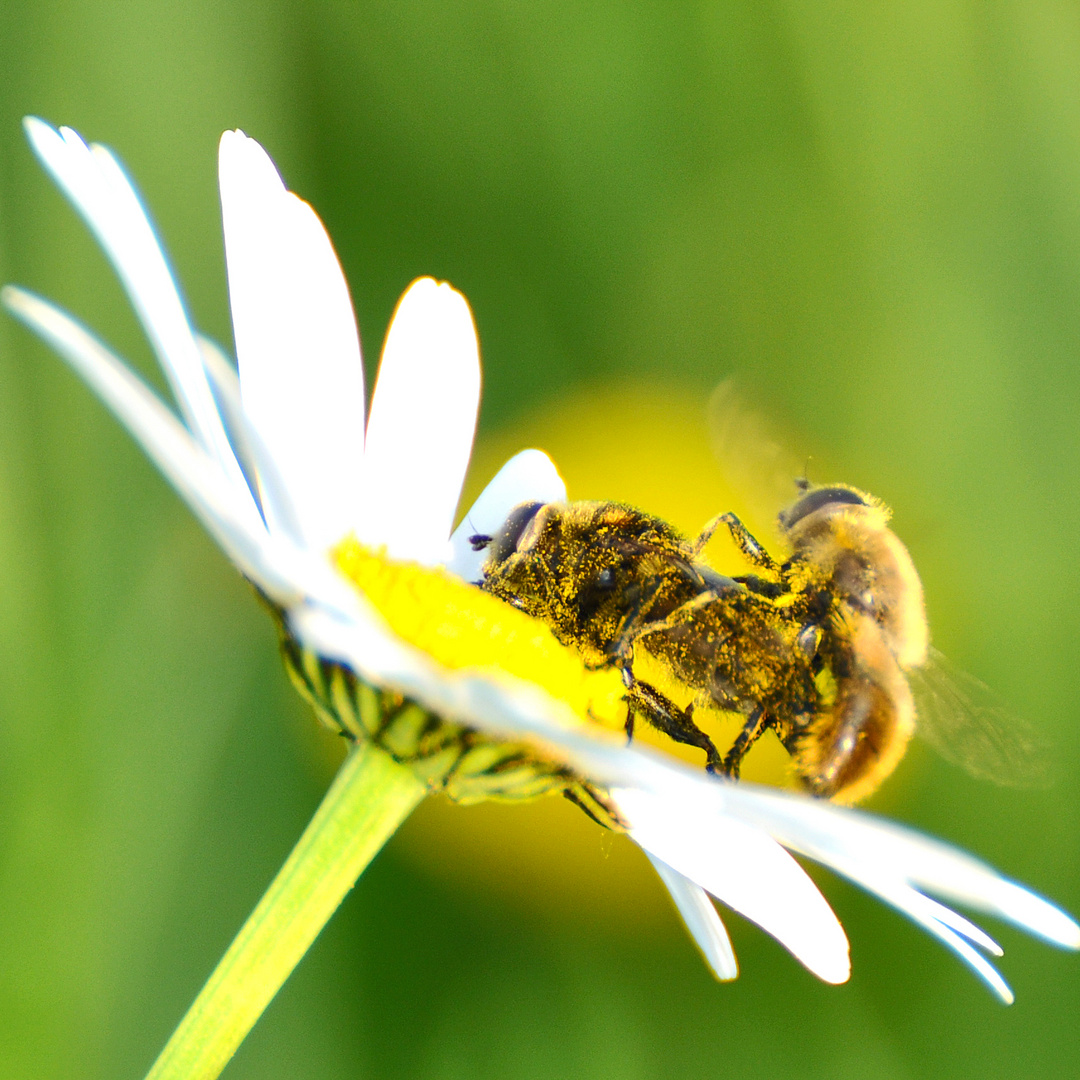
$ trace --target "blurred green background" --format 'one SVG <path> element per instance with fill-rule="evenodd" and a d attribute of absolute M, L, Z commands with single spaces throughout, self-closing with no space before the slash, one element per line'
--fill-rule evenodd
<path fill-rule="evenodd" d="M 872 806 L 960 844 L 1080 912 L 1079 541 L 1080 529 L 1080 9 L 1059 0 L 915 3 L 430 0 L 359 3 L 66 2 L 38 5 L 0 4 L 0 273 L 65 303 L 150 374 L 149 351 L 103 258 L 25 147 L 17 121 L 30 111 L 115 147 L 142 186 L 202 329 L 230 342 L 215 181 L 217 137 L 237 125 L 264 142 L 288 180 L 327 221 L 351 284 L 370 364 L 400 290 L 421 272 L 449 279 L 470 297 L 483 341 L 486 387 L 473 491 L 508 451 L 533 442 L 557 454 L 576 496 L 629 497 L 693 529 L 742 481 L 744 513 L 763 495 L 711 455 L 708 401 L 715 385 L 734 375 L 815 479 L 851 481 L 886 498 L 924 576 L 936 643 L 1047 732 L 1060 777 L 1050 790 L 1014 791 L 974 782 L 917 747 Z M 280 674 L 271 628 L 243 585 L 126 436 L 61 364 L 5 318 L 0 338 L 0 1076 L 139 1078 L 292 845 L 326 786 L 337 748 L 317 731 Z M 1079 1073 L 1080 961 L 1002 929 L 1017 1005 L 1002 1009 L 952 957 L 892 912 L 824 873 L 819 877 L 853 939 L 854 977 L 843 989 L 820 985 L 756 928 L 729 918 L 744 974 L 733 986 L 713 984 L 638 856 L 563 806 L 464 809 L 424 806 L 371 868 L 229 1068 L 230 1078 L 434 1077 L 1060 1077 Z"/>

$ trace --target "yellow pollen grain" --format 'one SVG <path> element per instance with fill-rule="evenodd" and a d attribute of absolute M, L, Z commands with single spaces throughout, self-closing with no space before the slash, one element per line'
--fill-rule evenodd
<path fill-rule="evenodd" d="M 395 561 L 348 536 L 333 550 L 333 559 L 340 570 L 380 613 L 394 633 L 445 667 L 456 670 L 493 671 L 529 682 L 571 707 L 580 718 L 621 729 L 626 713 L 621 679 L 615 670 L 589 672 L 575 652 L 560 644 L 543 624 L 501 600 L 483 592 L 442 569 L 429 569 L 413 563 Z"/>

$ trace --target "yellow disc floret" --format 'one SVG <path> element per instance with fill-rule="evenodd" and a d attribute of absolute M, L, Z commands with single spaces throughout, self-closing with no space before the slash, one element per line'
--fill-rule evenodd
<path fill-rule="evenodd" d="M 575 652 L 560 644 L 543 624 L 443 570 L 395 561 L 349 537 L 332 552 L 336 565 L 383 617 L 393 633 L 448 670 L 483 672 L 524 680 L 570 707 L 583 723 L 622 728 L 626 716 L 621 679 L 615 670 L 590 671 Z M 318 655 L 290 634 L 285 620 L 281 619 L 283 661 L 295 685 L 323 722 L 357 742 L 371 742 L 411 769 L 434 792 L 442 792 L 457 802 L 528 799 L 560 791 L 600 822 L 619 828 L 619 821 L 604 793 L 558 761 L 547 760 L 530 744 L 501 741 L 436 715 L 392 690 L 363 683 L 349 667 Z"/>
<path fill-rule="evenodd" d="M 457 670 L 493 671 L 525 680 L 570 706 L 582 719 L 618 729 L 623 726 L 626 710 L 621 679 L 615 670 L 589 671 L 576 652 L 559 643 L 548 628 L 535 619 L 445 571 L 393 560 L 349 537 L 334 550 L 335 564 L 379 612 L 397 636 L 418 648 L 442 666 Z"/>

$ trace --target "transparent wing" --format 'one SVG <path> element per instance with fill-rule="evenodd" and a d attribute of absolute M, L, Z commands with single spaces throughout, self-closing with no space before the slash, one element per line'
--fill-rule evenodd
<path fill-rule="evenodd" d="M 961 767 L 975 777 L 1011 787 L 1039 787 L 1048 785 L 1052 778 L 1050 747 L 1044 736 L 1029 723 L 1011 714 L 994 692 L 979 680 L 951 664 L 939 651 L 931 649 L 927 665 L 907 673 L 917 705 L 917 733 L 946 760 Z"/>
<path fill-rule="evenodd" d="M 724 379 L 714 390 L 708 404 L 708 422 L 711 446 L 725 477 L 746 501 L 749 508 L 766 521 L 774 521 L 778 512 L 793 503 L 799 494 L 797 481 L 807 473 L 808 461 L 790 449 L 788 443 L 793 429 L 774 422 L 767 410 L 758 408 L 737 377 Z"/>

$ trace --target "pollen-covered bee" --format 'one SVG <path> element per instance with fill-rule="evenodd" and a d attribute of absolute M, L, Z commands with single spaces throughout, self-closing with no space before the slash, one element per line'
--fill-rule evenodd
<path fill-rule="evenodd" d="M 794 505 L 779 515 L 780 531 L 792 554 L 778 565 L 736 519 L 727 518 L 737 544 L 762 575 L 743 578 L 749 588 L 773 594 L 799 628 L 805 652 L 813 651 L 812 665 L 825 685 L 813 718 L 779 733 L 805 783 L 817 794 L 853 802 L 871 793 L 901 760 L 915 727 L 915 708 L 907 674 L 925 664 L 930 643 L 921 583 L 907 549 L 888 526 L 890 512 L 881 502 L 848 486 L 831 486 L 807 490 Z"/>
<path fill-rule="evenodd" d="M 880 502 L 847 486 L 809 488 L 778 520 L 791 553 L 782 561 L 775 560 L 732 513 L 719 515 L 691 542 L 658 518 L 617 503 L 522 504 L 495 535 L 473 537 L 475 547 L 488 549 L 482 587 L 547 623 L 561 641 L 577 647 L 590 664 L 618 666 L 627 689 L 628 734 L 639 716 L 676 740 L 702 748 L 710 770 L 737 777 L 743 757 L 765 730 L 773 729 L 787 749 L 802 780 L 816 794 L 850 801 L 866 796 L 897 765 L 913 730 L 915 711 L 905 673 L 925 662 L 928 640 L 921 585 L 907 550 L 888 527 L 889 512 Z M 694 703 L 683 709 L 634 672 L 639 649 L 694 693 L 697 703 L 743 715 L 743 731 L 723 756 L 694 720 Z M 722 576 L 702 561 L 701 552 L 718 526 L 725 525 L 755 572 L 735 577 Z"/>

